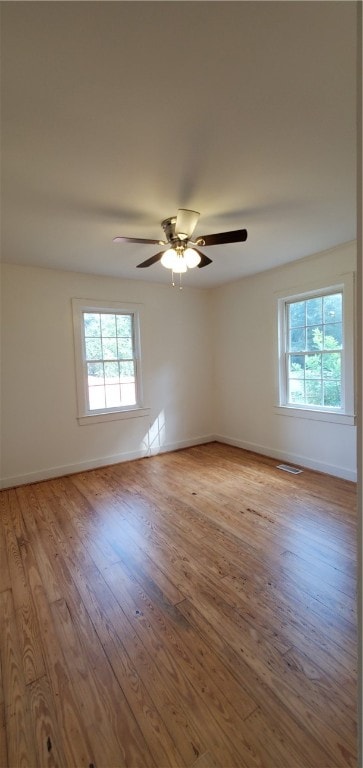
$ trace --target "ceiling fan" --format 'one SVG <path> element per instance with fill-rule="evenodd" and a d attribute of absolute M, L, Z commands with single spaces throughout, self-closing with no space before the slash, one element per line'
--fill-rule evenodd
<path fill-rule="evenodd" d="M 159 261 L 165 267 L 176 273 L 182 273 L 197 266 L 201 268 L 211 264 L 212 260 L 199 250 L 199 246 L 203 247 L 247 241 L 247 229 L 236 230 L 222 233 L 200 236 L 192 241 L 192 236 L 200 214 L 195 211 L 184 209 L 179 209 L 177 215 L 166 219 L 160 222 L 165 234 L 165 240 L 161 240 L 138 238 L 132 238 L 121 236 L 113 238 L 114 243 L 133 243 L 156 244 L 163 246 L 169 245 L 168 249 L 161 251 L 136 266 L 140 268 L 146 268 Z"/>

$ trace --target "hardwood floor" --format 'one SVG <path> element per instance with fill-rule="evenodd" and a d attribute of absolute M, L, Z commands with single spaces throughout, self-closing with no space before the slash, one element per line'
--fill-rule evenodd
<path fill-rule="evenodd" d="M 307 471 L 295 476 L 276 469 L 276 461 L 231 447 L 214 443 L 1 492 L 0 532 L 1 712 L 0 765 L 5 767 L 168 768 L 357 768 L 356 747 L 356 495 L 353 483 Z"/>

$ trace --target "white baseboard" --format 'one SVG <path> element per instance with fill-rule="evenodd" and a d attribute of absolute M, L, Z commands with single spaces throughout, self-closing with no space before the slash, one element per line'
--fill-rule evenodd
<path fill-rule="evenodd" d="M 210 442 L 216 439 L 210 435 L 206 435 L 172 443 L 157 446 L 141 448 L 140 450 L 122 453 L 110 456 L 102 457 L 92 460 L 83 461 L 68 465 L 57 466 L 28 473 L 0 479 L 0 488 L 4 489 L 37 482 L 98 468 L 110 465 L 143 458 L 161 453 L 169 452 Z"/>
<path fill-rule="evenodd" d="M 264 446 L 228 437 L 224 435 L 214 435 L 213 438 L 216 441 L 244 449 L 292 464 L 296 464 L 300 466 L 354 482 L 357 482 L 357 472 L 348 468 L 327 464 L 323 462 L 311 459 L 305 456 L 294 454 Z"/>
<path fill-rule="evenodd" d="M 357 481 L 357 472 L 343 467 L 339 467 L 310 459 L 307 457 L 276 450 L 269 447 L 247 442 L 219 434 L 206 435 L 153 447 L 146 447 L 137 451 L 127 452 L 77 463 L 53 467 L 36 471 L 22 475 L 7 477 L 0 480 L 0 488 L 4 489 L 45 480 L 98 468 L 105 466 L 134 460 L 161 453 L 170 452 L 181 449 L 216 441 L 237 447 L 293 464 L 297 464 L 304 467 L 355 482 Z"/>

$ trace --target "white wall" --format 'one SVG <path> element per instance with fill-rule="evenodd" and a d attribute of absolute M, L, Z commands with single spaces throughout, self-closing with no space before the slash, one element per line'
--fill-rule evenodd
<path fill-rule="evenodd" d="M 193 289 L 180 291 L 171 287 L 136 281 L 127 281 L 45 269 L 2 265 L 2 415 L 1 432 L 2 442 L 1 471 L 3 487 L 135 457 L 159 450 L 166 450 L 209 440 L 211 423 L 211 349 L 209 292 Z M 150 406 L 150 417 L 127 419 L 79 427 L 76 417 L 76 390 L 71 297 L 116 301 L 141 302 L 144 306 L 144 322 L 141 331 L 145 407 Z"/>
<path fill-rule="evenodd" d="M 168 286 L 29 267 L 2 265 L 2 347 L 1 351 L 2 439 L 1 474 L 3 487 L 57 475 L 206 441 L 214 437 L 252 450 L 350 479 L 356 478 L 356 427 L 282 416 L 275 413 L 276 365 L 274 349 L 276 292 L 306 286 L 312 279 L 334 281 L 338 274 L 355 271 L 356 253 L 355 244 L 348 244 L 322 254 L 212 290 L 187 289 L 179 291 Z M 142 350 L 145 405 L 150 407 L 150 416 L 82 426 L 77 421 L 71 298 L 140 302 L 144 305 L 144 322 L 142 330 Z"/>
<path fill-rule="evenodd" d="M 274 410 L 276 403 L 276 354 L 275 345 L 276 323 L 275 297 L 278 291 L 295 292 L 295 287 L 302 290 L 313 280 L 326 281 L 326 285 L 333 284 L 339 274 L 356 271 L 356 245 L 350 243 L 277 269 L 255 275 L 215 290 L 213 298 L 215 330 L 214 365 L 217 409 L 215 431 L 219 439 L 261 453 L 350 479 L 356 479 L 356 427 L 277 415 Z"/>

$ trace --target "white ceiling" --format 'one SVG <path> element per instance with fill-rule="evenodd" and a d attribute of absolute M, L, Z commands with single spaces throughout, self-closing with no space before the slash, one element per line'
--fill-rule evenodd
<path fill-rule="evenodd" d="M 184 284 L 205 287 L 216 285 L 285 263 L 356 238 L 356 2 L 144 2 L 2 2 L 2 261 L 168 283 L 171 275 L 159 263 L 144 271 L 135 266 L 160 249 L 151 245 L 113 245 L 112 238 L 117 235 L 152 238 L 163 237 L 160 221 L 184 206 L 201 212 L 195 235 L 200 235 L 247 227 L 247 243 L 204 248 L 214 264 L 187 272 Z"/>

